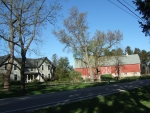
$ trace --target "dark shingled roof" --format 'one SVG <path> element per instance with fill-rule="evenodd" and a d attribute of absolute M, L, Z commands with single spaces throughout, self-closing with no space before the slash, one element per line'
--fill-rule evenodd
<path fill-rule="evenodd" d="M 41 66 L 44 61 L 48 61 L 48 63 L 52 64 L 50 60 L 46 57 L 42 57 L 44 58 L 31 59 L 33 58 L 27 58 L 25 63 L 25 67 L 30 68 L 36 68 Z M 9 55 L 0 56 L 0 66 L 2 66 L 5 61 L 8 60 L 10 55 L 8 54 Z M 15 58 L 16 61 L 20 64 L 21 64 L 21 58 Z"/>
<path fill-rule="evenodd" d="M 0 67 L 4 64 L 6 60 L 8 60 L 10 55 L 8 54 L 9 55 L 0 56 Z"/>
<path fill-rule="evenodd" d="M 44 58 L 33 59 L 31 58 L 27 58 L 25 63 L 25 67 L 30 68 L 35 68 L 40 67 L 45 60 L 47 60 L 51 65 L 51 61 L 46 57 L 42 57 Z M 21 63 L 21 58 L 16 58 L 16 60 L 19 62 L 17 63 Z"/>

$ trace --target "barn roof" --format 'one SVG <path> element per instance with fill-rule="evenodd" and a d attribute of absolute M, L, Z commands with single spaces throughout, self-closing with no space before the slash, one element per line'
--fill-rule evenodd
<path fill-rule="evenodd" d="M 117 56 L 105 57 L 101 57 L 98 63 L 100 67 L 101 66 L 111 66 L 116 65 L 117 62 L 119 62 L 119 65 L 132 64 L 140 64 L 140 59 L 138 55 L 139 54 L 135 54 L 131 55 L 127 55 Z M 81 60 L 75 59 L 74 69 L 75 68 L 82 68 L 87 67 Z M 90 61 L 92 62 L 91 58 Z M 93 63 L 92 66 L 94 66 Z"/>

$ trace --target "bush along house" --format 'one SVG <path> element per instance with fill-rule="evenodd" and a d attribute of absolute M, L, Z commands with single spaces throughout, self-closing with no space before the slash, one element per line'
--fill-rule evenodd
<path fill-rule="evenodd" d="M 98 70 L 100 73 L 100 75 L 107 74 L 112 74 L 112 77 L 118 77 L 116 76 L 123 77 L 139 76 L 141 75 L 140 72 L 140 59 L 138 55 L 138 54 L 129 55 L 125 54 L 127 55 L 117 56 L 101 57 L 98 62 Z M 81 61 L 82 60 L 75 59 L 75 63 L 74 67 L 76 71 L 80 72 L 82 75 L 82 77 L 83 79 L 90 78 L 90 72 L 88 66 L 84 65 L 86 64 Z M 95 70 L 94 66 L 92 64 L 92 70 L 94 75 L 94 79 L 99 79 L 99 76 L 94 74 Z"/>
<path fill-rule="evenodd" d="M 34 80 L 39 80 L 37 81 L 44 82 L 46 80 L 50 80 L 53 76 L 54 67 L 50 60 L 46 57 L 42 57 L 44 58 L 33 59 L 29 58 L 26 59 L 25 66 L 25 73 L 24 71 L 25 75 L 26 81 L 25 80 L 26 83 L 31 82 Z M 14 58 L 13 68 L 12 69 L 10 77 L 10 80 L 19 81 L 21 80 L 20 71 L 21 58 Z M 6 71 L 6 67 L 5 63 L 8 63 L 9 57 L 9 55 L 4 55 L 6 56 L 1 56 L 0 59 L 0 73 L 3 73 L 3 75 Z"/>

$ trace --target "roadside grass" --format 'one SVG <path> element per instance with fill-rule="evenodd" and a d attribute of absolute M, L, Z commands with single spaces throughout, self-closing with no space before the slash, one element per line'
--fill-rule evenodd
<path fill-rule="evenodd" d="M 107 96 L 101 96 L 91 99 L 78 102 L 76 102 L 64 105 L 52 107 L 45 108 L 31 112 L 34 113 L 149 113 L 150 111 L 150 85 L 140 88 L 138 88 L 131 90 Z"/>
<path fill-rule="evenodd" d="M 146 79 L 150 79 L 150 78 L 149 74 L 148 76 L 144 75 L 140 77 L 130 77 L 118 79 L 120 80 L 118 82 L 113 78 L 109 75 L 102 75 L 102 82 L 88 82 L 84 83 L 86 82 L 74 83 L 63 83 L 62 85 L 62 82 L 48 82 L 47 86 L 45 83 L 40 84 L 38 83 L 32 83 L 26 84 L 26 93 L 25 95 L 21 95 L 20 86 L 20 82 L 13 82 L 11 86 L 11 91 L 7 92 L 2 91 L 3 88 L 1 84 L 0 86 L 0 99 L 14 97 L 24 96 L 40 94 L 55 92 L 71 90 L 80 89 L 90 87 L 100 86 L 104 85 L 115 84 L 125 82 L 129 82 L 137 80 Z M 109 81 L 111 82 L 108 82 Z"/>
<path fill-rule="evenodd" d="M 21 95 L 20 87 L 19 83 L 18 85 L 11 85 L 11 90 L 8 92 L 6 92 L 2 91 L 3 87 L 1 85 L 0 88 L 0 99 L 14 97 L 25 96 L 32 95 L 41 94 L 54 92 L 65 91 L 69 90 L 80 89 L 89 87 L 93 87 L 108 84 L 104 82 L 101 83 L 97 82 L 95 83 L 78 83 L 66 85 L 65 86 L 63 85 L 55 85 L 57 86 L 53 85 L 55 86 L 51 85 L 46 85 L 45 83 L 41 84 L 37 84 L 35 87 L 35 84 L 32 83 L 26 84 L 26 93 L 25 95 Z"/>

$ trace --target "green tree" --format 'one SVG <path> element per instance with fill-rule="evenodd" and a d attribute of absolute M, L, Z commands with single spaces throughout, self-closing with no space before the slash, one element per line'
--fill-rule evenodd
<path fill-rule="evenodd" d="M 70 81 L 71 79 L 74 83 L 80 80 L 81 80 L 81 73 L 74 70 L 73 70 L 71 71 L 70 71 L 69 75 Z"/>
<path fill-rule="evenodd" d="M 104 56 L 111 56 L 112 55 L 112 51 L 111 51 L 108 49 L 107 48 L 104 52 Z"/>
<path fill-rule="evenodd" d="M 148 60 L 147 55 L 147 51 L 145 50 L 141 50 L 140 56 L 141 66 L 141 73 L 144 74 L 146 73 L 146 68 Z"/>
<path fill-rule="evenodd" d="M 106 51 L 108 55 L 109 54 L 109 50 L 113 47 L 120 43 L 120 40 L 121 42 L 123 36 L 122 35 L 119 30 L 113 31 L 108 30 L 108 32 L 106 33 L 102 32 L 98 30 L 97 30 L 94 36 L 91 40 L 88 49 L 89 47 L 89 53 L 92 59 L 93 63 L 93 67 L 95 67 L 95 74 L 98 75 L 98 76 L 101 81 L 101 77 L 99 72 L 101 71 L 98 69 L 99 65 L 100 62 L 104 62 L 104 58 L 103 60 L 99 59 L 104 56 L 105 53 L 106 55 Z M 106 56 L 105 58 L 107 58 Z"/>
<path fill-rule="evenodd" d="M 140 55 L 141 50 L 139 48 L 135 48 L 133 53 L 136 54 Z"/>
<path fill-rule="evenodd" d="M 140 11 L 139 12 L 142 16 L 142 21 L 139 21 L 139 23 L 142 29 L 143 29 L 142 32 L 145 33 L 146 37 L 148 35 L 150 35 L 150 12 L 149 14 L 150 10 L 149 12 L 150 6 L 150 0 L 134 0 L 133 2 L 137 7 L 136 11 Z"/>
<path fill-rule="evenodd" d="M 69 78 L 69 74 L 72 69 L 73 71 L 73 67 L 69 65 L 69 61 L 67 57 L 62 57 L 58 60 L 58 64 L 55 71 L 56 77 L 56 79 L 61 80 L 68 80 Z"/>
<path fill-rule="evenodd" d="M 53 54 L 51 60 L 54 67 L 53 68 L 53 75 L 52 80 L 53 80 L 57 78 L 56 73 L 56 68 L 58 64 L 58 58 L 57 54 Z"/>
<path fill-rule="evenodd" d="M 125 49 L 125 53 L 130 55 L 133 54 L 133 51 L 132 51 L 130 46 L 127 46 Z"/>
<path fill-rule="evenodd" d="M 150 59 L 150 51 L 148 51 L 147 54 L 147 60 L 149 63 Z"/>
<path fill-rule="evenodd" d="M 51 60 L 52 58 L 52 64 L 56 67 L 58 64 L 58 58 L 57 54 L 53 54 Z"/>
<path fill-rule="evenodd" d="M 115 49 L 112 49 L 111 54 L 111 56 L 117 56 L 115 55 L 120 56 L 124 54 L 123 52 L 123 49 L 119 48 Z"/>
<path fill-rule="evenodd" d="M 65 44 L 65 48 L 66 48 L 74 54 L 74 57 L 79 59 L 83 62 L 89 67 L 90 71 L 90 76 L 93 81 L 93 76 L 91 64 L 89 60 L 88 47 L 89 42 L 90 38 L 89 37 L 88 26 L 86 18 L 87 18 L 87 13 L 79 13 L 78 8 L 76 7 L 72 7 L 69 11 L 69 17 L 64 20 L 64 28 L 66 29 L 61 29 L 57 31 L 53 31 L 53 33 L 58 39 L 61 43 Z"/>
<path fill-rule="evenodd" d="M 147 58 L 148 60 L 147 55 L 147 51 L 146 50 L 142 50 L 140 54 L 140 56 L 141 64 L 142 64 L 146 65 L 147 63 Z"/>

